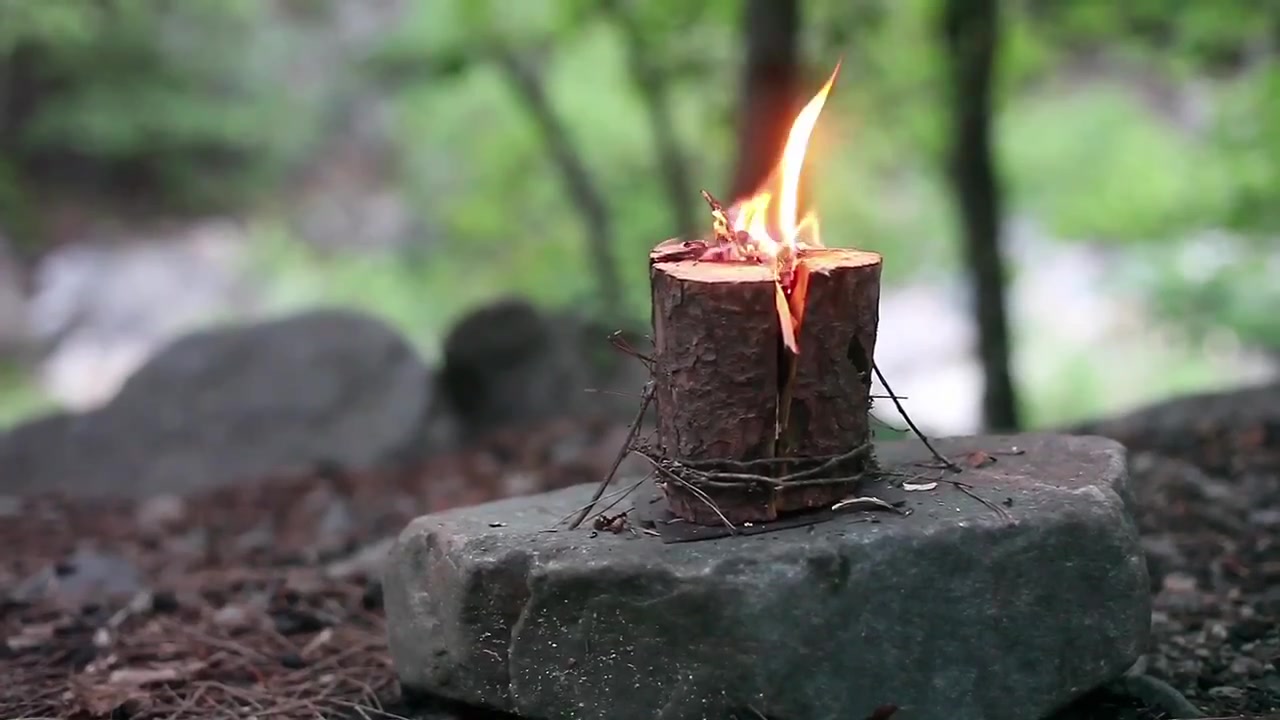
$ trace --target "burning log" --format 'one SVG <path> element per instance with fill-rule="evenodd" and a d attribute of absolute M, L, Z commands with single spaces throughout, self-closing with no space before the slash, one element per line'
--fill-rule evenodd
<path fill-rule="evenodd" d="M 869 416 L 882 258 L 874 253 L 821 247 L 815 217 L 798 218 L 798 185 L 809 138 L 839 70 L 839 64 L 822 89 L 797 115 L 770 186 L 727 207 L 703 191 L 713 219 L 709 239 L 667 241 L 649 253 L 654 351 L 651 361 L 657 417 L 657 448 L 639 448 L 657 470 L 672 513 L 699 524 L 769 522 L 788 512 L 831 506 L 854 492 L 859 480 L 871 467 Z"/>
<path fill-rule="evenodd" d="M 651 256 L 655 394 L 659 466 L 666 462 L 664 490 L 673 514 L 699 524 L 766 522 L 792 511 L 829 506 L 856 491 L 857 480 L 869 467 L 871 359 L 876 339 L 881 259 L 877 254 L 853 250 L 807 249 L 797 255 L 790 289 L 779 284 L 774 269 L 761 264 L 664 259 L 670 252 L 658 249 Z M 785 339 L 788 323 L 793 323 L 796 354 Z"/>

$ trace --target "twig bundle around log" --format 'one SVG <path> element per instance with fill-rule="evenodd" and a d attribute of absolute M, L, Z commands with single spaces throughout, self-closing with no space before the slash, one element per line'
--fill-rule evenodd
<path fill-rule="evenodd" d="M 655 463 L 674 514 L 702 524 L 771 521 L 783 513 L 830 505 L 855 491 L 858 479 L 870 464 L 868 414 L 878 311 L 881 260 L 878 254 L 850 250 L 822 249 L 801 251 L 789 286 L 781 286 L 770 267 L 754 263 L 706 262 L 689 259 L 670 260 L 667 252 L 650 255 L 654 343 L 653 367 L 657 418 L 657 444 L 643 453 Z"/>

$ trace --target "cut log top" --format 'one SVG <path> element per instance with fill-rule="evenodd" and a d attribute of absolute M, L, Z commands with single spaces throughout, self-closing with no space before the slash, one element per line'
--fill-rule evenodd
<path fill-rule="evenodd" d="M 799 253 L 799 260 L 812 272 L 826 272 L 837 269 L 844 269 L 880 265 L 883 257 L 878 253 L 860 250 L 836 248 L 805 249 Z"/>
<path fill-rule="evenodd" d="M 763 264 L 739 262 L 705 261 L 689 259 L 677 260 L 658 260 L 656 252 L 651 254 L 650 259 L 654 270 L 678 280 L 711 283 L 772 282 L 775 278 L 772 268 Z M 847 270 L 881 265 L 882 257 L 879 253 L 860 250 L 837 248 L 805 249 L 799 253 L 797 263 L 805 265 L 810 272 L 824 273 L 843 269 Z"/>
<path fill-rule="evenodd" d="M 750 283 L 754 282 L 771 283 L 775 280 L 772 269 L 761 264 L 689 260 L 655 262 L 653 266 L 654 271 L 662 273 L 678 280 L 708 283 Z"/>

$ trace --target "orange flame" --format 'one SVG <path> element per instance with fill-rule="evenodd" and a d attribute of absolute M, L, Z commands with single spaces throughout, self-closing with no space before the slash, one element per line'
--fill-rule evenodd
<path fill-rule="evenodd" d="M 791 127 L 779 162 L 765 186 L 777 183 L 776 238 L 769 221 L 775 193 L 765 188 L 736 202 L 729 212 L 735 234 L 745 232 L 750 247 L 777 261 L 794 257 L 796 251 L 808 247 L 821 247 L 817 217 L 811 212 L 798 219 L 799 186 L 801 174 L 811 135 L 842 64 L 838 62 L 825 84 L 798 114 Z"/>

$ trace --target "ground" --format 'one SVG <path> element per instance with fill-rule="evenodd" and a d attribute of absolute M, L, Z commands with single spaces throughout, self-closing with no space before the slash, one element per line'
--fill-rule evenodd
<path fill-rule="evenodd" d="M 8 549 L 0 563 L 0 587 L 11 589 L 0 603 L 1 716 L 80 718 L 207 717 L 221 713 L 277 717 L 473 717 L 455 710 L 430 711 L 398 698 L 385 647 L 374 552 L 363 552 L 422 512 L 599 479 L 621 440 L 620 428 L 564 426 L 499 439 L 482 448 L 438 459 L 412 473 L 353 473 L 329 466 L 301 477 L 282 477 L 184 499 L 163 497 L 137 502 L 92 503 L 50 496 L 24 500 L 0 498 L 0 545 Z M 1151 652 L 1143 661 L 1147 674 L 1174 687 L 1212 718 L 1280 711 L 1280 472 L 1280 403 L 1252 401 L 1197 414 L 1187 426 L 1201 442 L 1169 441 L 1170 424 L 1148 418 L 1098 425 L 1088 430 L 1120 437 L 1134 448 L 1130 461 L 1140 524 L 1151 562 L 1155 606 Z M 1062 714 L 1064 719 L 1152 720 L 1179 716 L 1157 686 L 1129 691 L 1117 688 L 1096 693 Z"/>

